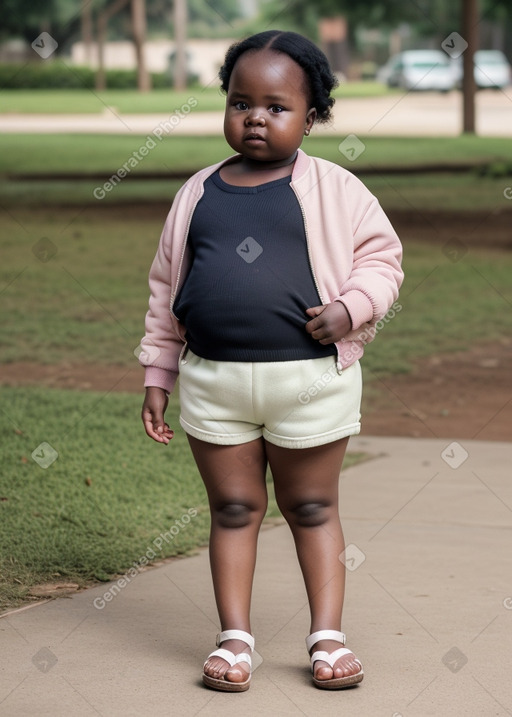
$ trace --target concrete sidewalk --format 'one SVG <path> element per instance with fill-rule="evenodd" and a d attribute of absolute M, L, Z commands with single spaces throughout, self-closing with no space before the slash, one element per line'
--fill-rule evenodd
<path fill-rule="evenodd" d="M 375 457 L 342 473 L 340 506 L 347 544 L 346 563 L 349 568 L 344 626 L 349 645 L 363 661 L 366 676 L 361 686 L 340 692 L 319 691 L 311 684 L 304 638 L 308 630 L 308 604 L 287 525 L 262 530 L 254 591 L 253 622 L 257 653 L 252 685 L 247 693 L 225 694 L 208 690 L 200 684 L 201 664 L 214 645 L 217 623 L 206 550 L 194 557 L 172 562 L 138 575 L 110 602 L 103 602 L 109 584 L 5 616 L 0 622 L 0 714 L 5 716 L 38 715 L 85 717 L 93 716 L 215 716 L 348 715 L 396 717 L 512 715 L 510 656 L 512 644 L 512 484 L 510 480 L 512 444 L 359 437 L 351 439 L 350 451 L 366 451 Z"/>

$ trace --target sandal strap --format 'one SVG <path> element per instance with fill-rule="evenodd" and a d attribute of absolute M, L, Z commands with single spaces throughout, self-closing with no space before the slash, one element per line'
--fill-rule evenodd
<path fill-rule="evenodd" d="M 232 667 L 240 662 L 244 662 L 248 663 L 250 669 L 252 669 L 252 661 L 251 656 L 247 653 L 243 652 L 236 655 L 232 652 L 223 648 L 219 648 L 221 649 L 216 650 L 209 655 L 205 663 L 212 657 L 216 657 L 217 656 L 225 660 Z"/>
<path fill-rule="evenodd" d="M 342 647 L 338 649 L 331 653 L 324 651 L 315 651 L 311 657 L 311 662 L 312 669 L 313 671 L 315 661 L 323 661 L 330 665 L 331 668 L 334 668 L 335 662 L 343 656 L 352 653 L 350 649 Z M 360 664 L 356 657 L 354 660 Z"/>
<path fill-rule="evenodd" d="M 216 645 L 218 646 L 224 641 L 233 639 L 240 640 L 246 643 L 253 652 L 254 650 L 255 642 L 254 637 L 250 634 L 244 631 L 236 629 L 232 629 L 223 631 L 217 635 Z"/>
<path fill-rule="evenodd" d="M 334 630 L 327 629 L 315 632 L 306 637 L 306 644 L 308 653 L 314 645 L 318 642 L 322 640 L 331 640 L 339 642 L 344 646 L 346 641 L 346 636 L 343 632 Z"/>

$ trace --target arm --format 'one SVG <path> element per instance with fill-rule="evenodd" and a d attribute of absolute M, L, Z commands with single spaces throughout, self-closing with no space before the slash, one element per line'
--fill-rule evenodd
<path fill-rule="evenodd" d="M 354 247 L 353 264 L 349 277 L 341 288 L 339 296 L 334 299 L 345 307 L 351 319 L 351 329 L 356 330 L 366 323 L 375 323 L 384 316 L 397 298 L 399 289 L 403 280 L 403 272 L 401 267 L 402 249 L 400 241 L 389 220 L 374 196 L 371 202 L 354 232 Z"/>
<path fill-rule="evenodd" d="M 170 312 L 170 306 L 172 287 L 172 251 L 173 229 L 176 212 L 176 200 L 168 216 L 161 236 L 157 252 L 149 272 L 150 300 L 145 322 L 146 333 L 141 342 L 141 352 L 138 360 L 145 368 L 145 381 L 146 393 L 141 416 L 147 435 L 157 442 L 166 444 L 173 438 L 173 432 L 164 420 L 164 416 L 168 403 L 168 395 L 173 390 L 178 374 L 178 360 L 185 340 L 179 335 L 179 329 Z"/>
<path fill-rule="evenodd" d="M 403 279 L 403 273 L 401 268 L 402 248 L 397 235 L 377 200 L 372 197 L 354 231 L 354 244 L 352 268 L 337 297 L 330 304 L 308 308 L 307 313 L 312 318 L 306 325 L 306 330 L 323 345 L 338 342 L 352 330 L 356 330 L 366 323 L 375 323 L 384 316 L 398 296 L 398 291 Z"/>

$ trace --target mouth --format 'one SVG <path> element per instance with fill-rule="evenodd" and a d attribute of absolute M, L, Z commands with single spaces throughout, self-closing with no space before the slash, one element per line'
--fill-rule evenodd
<path fill-rule="evenodd" d="M 256 133 L 250 133 L 244 137 L 244 142 L 257 143 L 265 142 L 265 139 L 260 135 Z"/>

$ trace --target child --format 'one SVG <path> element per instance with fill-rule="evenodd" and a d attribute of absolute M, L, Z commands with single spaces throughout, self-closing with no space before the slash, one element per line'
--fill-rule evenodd
<path fill-rule="evenodd" d="M 266 31 L 230 47 L 219 75 L 227 95 L 224 128 L 226 140 L 237 154 L 196 174 L 179 190 L 169 214 L 150 273 L 151 296 L 140 360 L 146 368 L 146 396 L 141 414 L 147 435 L 166 445 L 174 434 L 163 420 L 169 394 L 180 374 L 181 421 L 208 494 L 211 514 L 210 562 L 221 629 L 216 649 L 203 664 L 203 683 L 222 691 L 242 691 L 249 688 L 253 640 L 250 624 L 250 603 L 258 533 L 267 505 L 265 475 L 268 462 L 273 476 L 277 503 L 293 534 L 311 611 L 310 635 L 306 640 L 316 687 L 340 689 L 363 680 L 362 664 L 345 645 L 345 635 L 340 631 L 346 571 L 339 557 L 345 547 L 338 511 L 338 479 L 349 436 L 360 432 L 361 373 L 358 360 L 376 331 L 371 330 L 395 302 L 402 279 L 400 242 L 376 199 L 351 173 L 328 161 L 308 156 L 299 147 L 316 122 L 329 121 L 336 81 L 322 52 L 310 41 L 292 32 Z"/>

